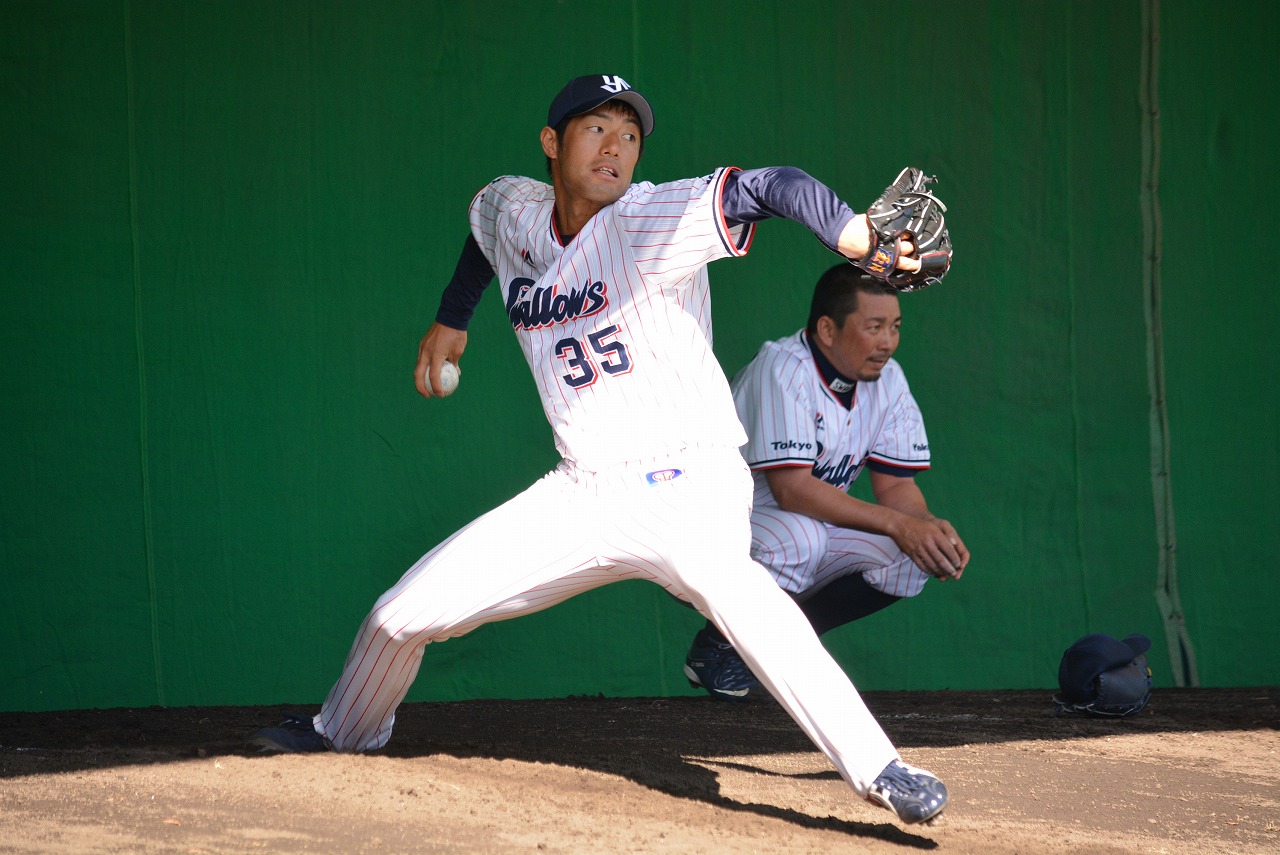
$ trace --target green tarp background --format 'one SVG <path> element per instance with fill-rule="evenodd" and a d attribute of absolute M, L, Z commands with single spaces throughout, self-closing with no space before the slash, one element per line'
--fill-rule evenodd
<path fill-rule="evenodd" d="M 1277 14 L 1270 3 L 935 1 L 915 4 L 899 39 L 882 7 L 868 2 L 512 3 L 10 0 L 0 6 L 0 517 L 0 710 L 321 701 L 367 608 L 422 552 L 555 465 L 549 431 L 497 298 L 487 294 L 472 328 L 460 393 L 443 402 L 416 396 L 410 369 L 462 243 L 471 194 L 498 173 L 544 174 L 536 138 L 555 90 L 576 73 L 620 73 L 652 99 L 658 118 L 637 178 L 659 181 L 735 166 L 800 165 L 862 207 L 908 162 L 938 174 L 958 255 L 944 286 L 904 298 L 903 362 L 928 422 L 935 467 L 919 479 L 935 511 L 955 523 L 975 556 L 965 577 L 824 638 L 862 689 L 1053 688 L 1061 651 L 1085 632 L 1150 634 L 1156 684 L 1255 685 L 1280 681 L 1275 560 L 1264 536 L 1279 516 L 1274 329 L 1280 304 L 1266 249 L 1279 219 L 1270 198 L 1280 89 L 1270 58 Z M 410 699 L 687 693 L 679 667 L 699 617 L 650 585 L 622 582 L 541 613 L 430 647 Z M 796 224 L 767 222 L 747 258 L 711 266 L 718 355 L 732 374 L 760 345 L 803 325 L 812 283 L 833 258 Z M 1157 590 L 1175 594 L 1186 624 L 1165 621 Z"/>

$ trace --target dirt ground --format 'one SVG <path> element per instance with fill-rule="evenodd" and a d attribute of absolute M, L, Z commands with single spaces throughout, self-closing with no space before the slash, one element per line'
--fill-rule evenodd
<path fill-rule="evenodd" d="M 1280 687 L 1219 690 L 1157 690 L 1148 711 L 1126 721 L 1055 719 L 1045 691 L 867 693 L 867 701 L 908 761 L 939 773 L 952 792 L 948 811 L 932 826 L 908 827 L 855 796 L 779 707 L 770 701 L 731 706 L 702 698 L 529 700 L 407 704 L 400 709 L 395 737 L 387 748 L 364 756 L 259 754 L 245 742 L 254 730 L 307 706 L 121 709 L 40 713 L 0 713 L 0 852 L 653 853 L 1010 853 L 1280 853 Z"/>

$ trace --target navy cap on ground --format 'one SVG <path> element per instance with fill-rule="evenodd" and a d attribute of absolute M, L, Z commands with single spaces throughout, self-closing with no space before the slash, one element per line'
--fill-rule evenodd
<path fill-rule="evenodd" d="M 1080 638 L 1067 649 L 1061 661 L 1059 672 L 1059 684 L 1064 697 L 1074 703 L 1085 703 L 1093 698 L 1095 691 L 1095 682 L 1100 674 L 1113 668 L 1126 664 L 1147 651 L 1151 644 L 1150 639 L 1140 634 L 1132 634 L 1122 641 L 1105 634 L 1091 634 Z"/>

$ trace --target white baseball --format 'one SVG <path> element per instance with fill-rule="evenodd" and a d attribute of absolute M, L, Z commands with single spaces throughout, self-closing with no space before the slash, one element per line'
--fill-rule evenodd
<path fill-rule="evenodd" d="M 459 383 L 460 375 L 458 368 L 451 362 L 445 361 L 441 367 L 440 376 L 441 396 L 447 396 L 452 394 L 456 389 Z"/>

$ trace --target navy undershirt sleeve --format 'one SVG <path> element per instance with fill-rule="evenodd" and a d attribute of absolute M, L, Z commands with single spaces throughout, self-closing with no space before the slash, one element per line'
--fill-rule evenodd
<path fill-rule="evenodd" d="M 454 329 L 465 331 L 485 289 L 496 275 L 473 235 L 469 233 L 466 239 L 452 278 L 444 290 L 436 317 L 436 322 Z"/>
<path fill-rule="evenodd" d="M 837 251 L 839 234 L 855 214 L 830 188 L 796 167 L 769 167 L 731 173 L 726 179 L 722 202 L 725 217 L 731 224 L 752 223 L 775 217 L 783 217 L 807 226 L 831 251 Z"/>

